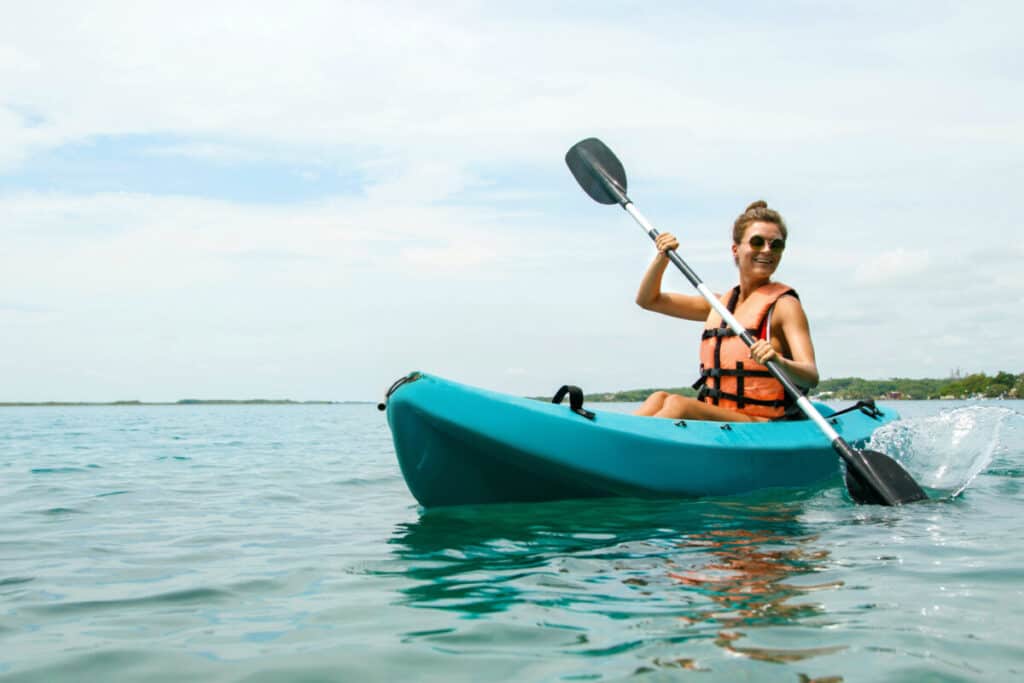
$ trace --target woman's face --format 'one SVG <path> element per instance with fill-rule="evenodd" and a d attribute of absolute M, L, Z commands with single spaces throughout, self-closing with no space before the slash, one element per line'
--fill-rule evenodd
<path fill-rule="evenodd" d="M 783 240 L 781 229 L 776 224 L 762 221 L 756 221 L 747 226 L 740 244 L 733 244 L 732 248 L 735 260 L 741 272 L 767 278 L 771 276 L 779 265 L 783 253 L 776 243 L 776 250 L 769 247 L 777 240 Z M 751 240 L 760 244 L 759 248 L 750 244 Z"/>

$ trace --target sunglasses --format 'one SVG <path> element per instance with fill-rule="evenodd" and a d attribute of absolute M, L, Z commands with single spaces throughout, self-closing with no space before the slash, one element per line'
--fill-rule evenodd
<path fill-rule="evenodd" d="M 748 241 L 748 244 L 754 249 L 760 251 L 767 244 L 771 252 L 776 253 L 781 253 L 785 248 L 785 239 L 781 238 L 776 238 L 767 240 L 763 237 L 759 235 L 752 235 Z"/>

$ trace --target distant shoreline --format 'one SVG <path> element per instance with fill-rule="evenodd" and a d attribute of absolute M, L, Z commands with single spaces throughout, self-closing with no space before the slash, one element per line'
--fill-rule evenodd
<path fill-rule="evenodd" d="M 1010 373 L 1001 371 L 991 376 L 981 373 L 965 375 L 956 374 L 944 379 L 893 378 L 881 380 L 869 380 L 852 377 L 824 379 L 811 393 L 811 398 L 818 400 L 856 400 L 870 398 L 885 400 L 938 400 L 1017 399 L 1024 398 L 1024 373 Z M 0 407 L 107 407 L 179 406 L 324 405 L 375 405 L 377 401 L 365 400 L 323 401 L 298 401 L 287 399 L 251 399 L 241 400 L 219 399 L 182 399 L 172 402 L 146 402 L 134 400 L 125 400 L 109 402 L 71 402 L 57 401 L 35 402 L 0 402 Z M 662 390 L 687 396 L 695 396 L 697 392 L 688 386 L 660 389 L 650 388 L 585 394 L 585 399 L 590 402 L 640 402 L 655 391 Z M 551 400 L 547 396 L 533 396 L 539 400 Z"/>
<path fill-rule="evenodd" d="M 254 405 L 293 406 L 326 405 L 371 405 L 375 401 L 299 401 L 284 399 L 216 400 L 183 399 L 178 401 L 168 402 L 149 402 L 129 400 L 125 401 L 101 402 L 71 402 L 57 401 L 35 402 L 0 402 L 0 408 L 31 407 L 141 407 L 164 406 L 250 406 Z"/>

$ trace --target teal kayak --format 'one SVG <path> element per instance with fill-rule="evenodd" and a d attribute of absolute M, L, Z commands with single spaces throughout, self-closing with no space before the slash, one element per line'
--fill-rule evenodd
<path fill-rule="evenodd" d="M 825 435 L 809 420 L 750 423 L 729 423 L 644 417 L 596 409 L 591 420 L 572 411 L 571 407 L 479 389 L 422 373 L 411 373 L 393 386 L 385 409 L 401 471 L 413 496 L 425 507 L 617 496 L 655 498 L 735 495 L 769 487 L 804 487 L 839 477 L 840 461 Z M 844 439 L 856 448 L 863 447 L 876 428 L 899 417 L 888 406 L 876 412 L 857 410 L 830 417 L 837 411 L 823 404 L 814 404 Z"/>

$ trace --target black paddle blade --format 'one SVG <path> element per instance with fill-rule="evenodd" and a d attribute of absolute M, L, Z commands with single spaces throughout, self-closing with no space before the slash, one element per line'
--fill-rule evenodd
<path fill-rule="evenodd" d="M 848 462 L 846 469 L 846 482 L 849 493 L 855 502 L 863 504 L 894 505 L 901 505 L 928 499 L 927 495 L 905 469 L 889 456 L 876 451 L 864 450 L 857 452 L 867 464 L 869 468 L 884 485 L 886 490 L 881 490 L 879 486 L 871 483 L 864 478 Z"/>
<path fill-rule="evenodd" d="M 626 195 L 627 183 L 624 167 L 616 156 L 603 142 L 596 138 L 587 138 L 575 144 L 567 153 L 565 159 L 571 172 L 584 191 L 593 199 L 603 204 L 624 204 L 629 201 Z"/>

